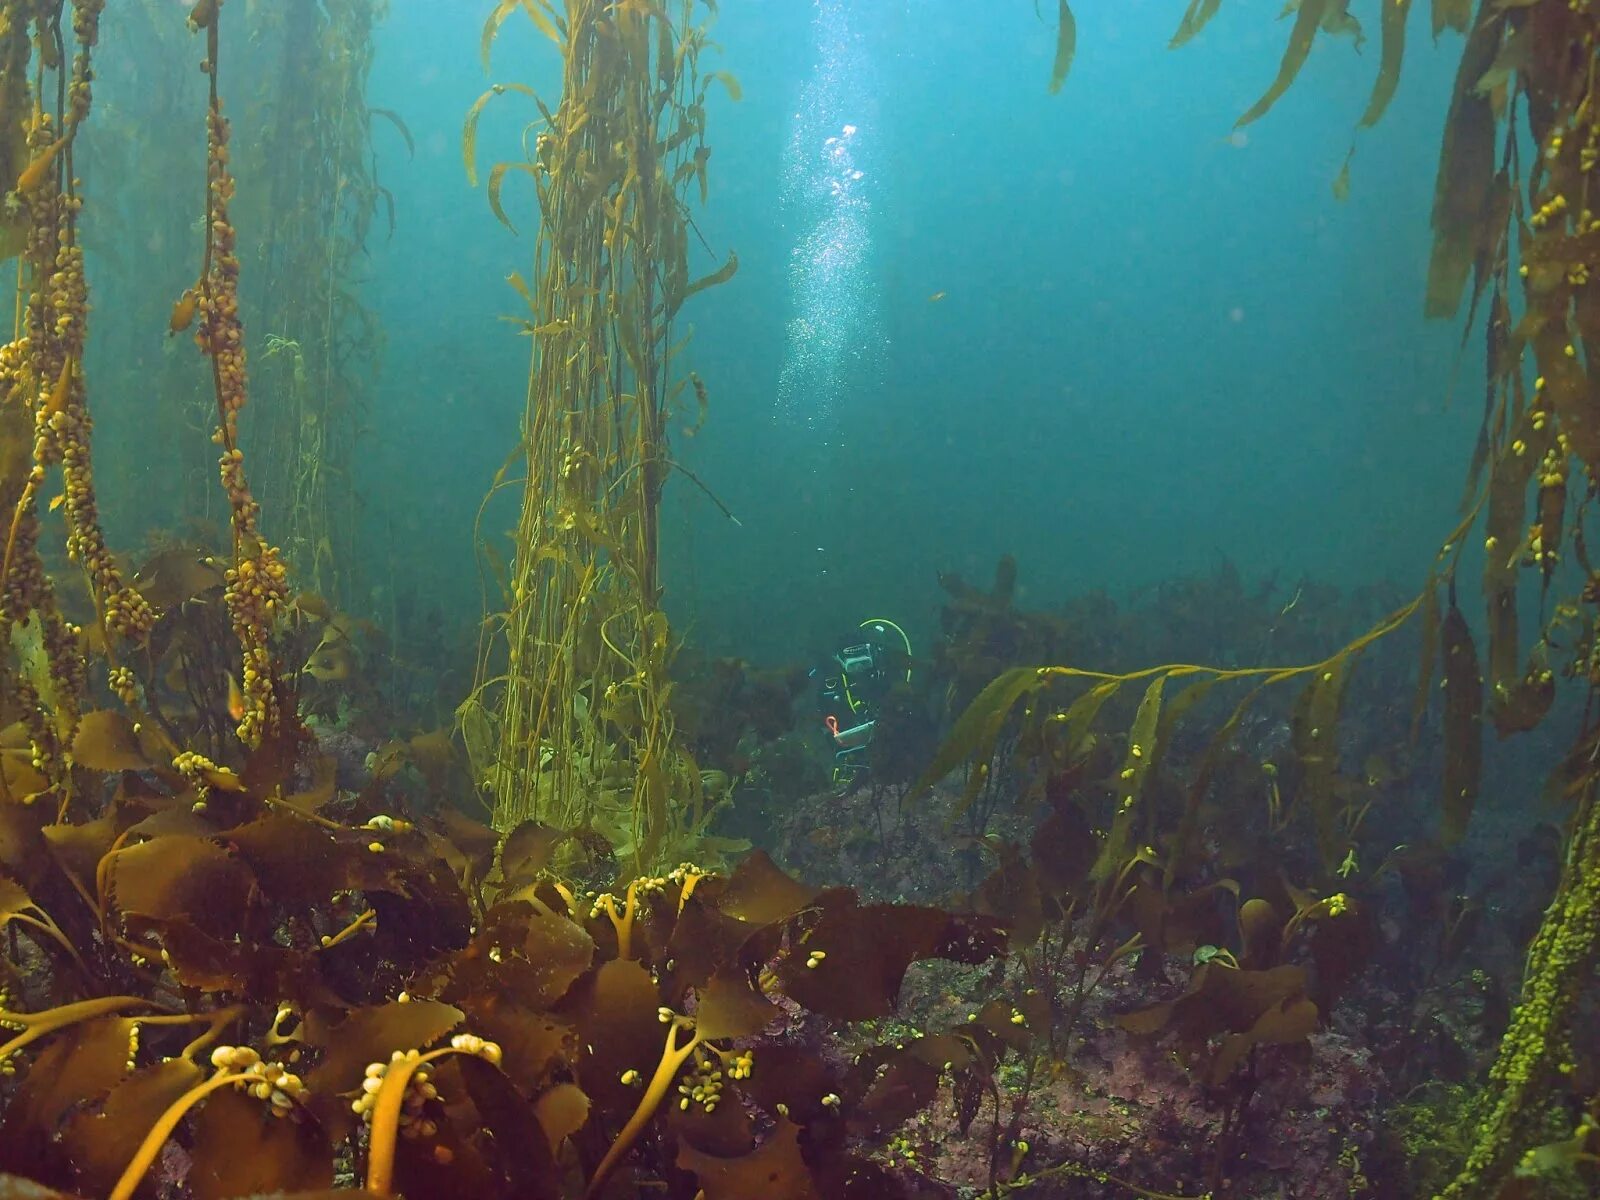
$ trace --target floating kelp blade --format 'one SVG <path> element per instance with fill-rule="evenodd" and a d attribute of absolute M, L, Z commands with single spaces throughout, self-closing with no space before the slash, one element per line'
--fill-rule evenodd
<path fill-rule="evenodd" d="M 1057 94 L 1064 84 L 1070 71 L 1075 55 L 1077 38 L 1076 21 L 1066 0 L 1059 0 L 1058 17 L 1057 43 L 1049 87 L 1050 94 Z"/>
<path fill-rule="evenodd" d="M 1497 135 L 1492 101 L 1476 87 L 1495 59 L 1501 37 L 1499 21 L 1487 14 L 1470 36 L 1458 68 L 1439 161 L 1432 218 L 1434 241 L 1426 291 L 1425 316 L 1446 318 L 1457 311 L 1473 262 L 1494 170 Z"/>
<path fill-rule="evenodd" d="M 1234 125 L 1236 130 L 1264 116 L 1293 83 L 1309 54 L 1312 44 L 1320 26 L 1335 0 L 1303 0 L 1296 15 L 1296 19 L 1275 80 L 1265 93 Z"/>
<path fill-rule="evenodd" d="M 1178 28 L 1169 43 L 1169 49 L 1175 49 L 1182 46 L 1199 34 L 1219 9 L 1221 0 L 1190 0 L 1190 4 L 1185 12 Z"/>
<path fill-rule="evenodd" d="M 1381 53 L 1379 73 L 1366 109 L 1359 123 L 1362 128 L 1370 128 L 1378 122 L 1387 108 L 1398 86 L 1404 56 L 1406 24 L 1413 0 L 1383 0 L 1380 21 Z"/>

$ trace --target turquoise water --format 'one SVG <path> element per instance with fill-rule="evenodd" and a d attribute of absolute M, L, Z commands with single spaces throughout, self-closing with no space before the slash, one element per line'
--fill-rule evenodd
<path fill-rule="evenodd" d="M 714 85 L 709 99 L 710 204 L 692 215 L 710 250 L 695 247 L 694 274 L 738 251 L 738 277 L 686 306 L 694 337 L 683 361 L 709 385 L 711 417 L 696 437 L 676 436 L 674 452 L 740 518 L 737 526 L 681 479 L 668 488 L 665 532 L 667 604 L 676 624 L 711 649 L 770 659 L 813 656 L 841 625 L 878 612 L 901 617 L 922 641 L 939 598 L 938 571 L 986 580 L 1001 553 L 1018 556 L 1023 606 L 1042 606 L 1096 586 L 1119 593 L 1230 557 L 1250 576 L 1278 575 L 1286 590 L 1305 571 L 1342 584 L 1416 585 L 1450 511 L 1478 415 L 1476 396 L 1448 400 L 1460 330 L 1420 319 L 1435 154 L 1456 41 L 1433 51 L 1416 20 L 1399 93 L 1377 129 L 1354 133 L 1377 67 L 1377 45 L 1320 37 L 1301 78 L 1268 116 L 1238 132 L 1232 124 L 1272 80 L 1288 31 L 1270 3 L 1229 3 L 1191 45 L 1166 49 L 1183 5 L 1140 0 L 1080 6 L 1077 62 L 1060 94 L 1047 94 L 1055 29 L 1022 0 L 728 0 L 705 64 L 737 75 L 743 100 Z M 360 522 L 380 610 L 400 591 L 470 627 L 482 609 L 470 540 L 480 500 L 518 433 L 529 347 L 501 317 L 522 304 L 503 279 L 530 266 L 536 217 L 531 185 L 513 174 L 504 193 L 518 235 L 500 226 L 462 168 L 462 117 L 491 82 L 525 82 L 553 100 L 560 87 L 557 53 L 524 19 L 507 22 L 486 75 L 478 56 L 484 6 L 460 0 L 395 0 L 376 31 L 369 103 L 398 113 L 415 139 L 415 157 L 387 122 L 374 122 L 374 169 L 395 200 L 395 232 L 378 216 L 355 282 L 386 333 L 359 445 Z M 195 267 L 158 236 L 128 235 L 95 283 L 147 297 L 152 276 L 176 296 Z M 171 120 L 192 119 L 203 82 L 186 57 L 130 70 L 104 62 L 106 109 L 148 105 L 153 71 L 172 89 Z M 532 105 L 511 93 L 489 105 L 480 130 L 479 163 L 517 157 Z M 202 370 L 152 332 L 133 337 L 133 384 L 167 369 Z M 144 489 L 182 499 L 155 455 L 105 486 Z M 242 82 L 254 65 L 246 18 L 230 25 L 224 52 Z M 114 443 L 139 436 L 141 411 L 104 406 L 101 434 Z M 261 100 L 236 85 L 228 109 L 246 137 Z M 1331 189 L 1353 139 L 1348 201 Z M 509 524 L 511 503 L 489 509 L 488 529 Z M 839 170 L 826 139 L 842 139 L 849 163 Z"/>

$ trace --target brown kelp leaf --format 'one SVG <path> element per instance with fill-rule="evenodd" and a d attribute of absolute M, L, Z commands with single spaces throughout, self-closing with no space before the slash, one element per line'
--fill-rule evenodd
<path fill-rule="evenodd" d="M 126 916 L 132 914 L 164 920 L 187 920 L 200 930 L 229 939 L 243 927 L 245 910 L 257 881 L 247 865 L 209 839 L 196 836 L 171 835 L 116 850 L 105 865 L 106 892 L 112 906 Z"/>
<path fill-rule="evenodd" d="M 804 885 L 781 870 L 764 851 L 757 850 L 740 861 L 722 889 L 716 904 L 716 911 L 752 925 L 763 926 L 782 920 L 809 906 L 818 895 L 818 890 Z"/>
<path fill-rule="evenodd" d="M 74 1024 L 48 1039 L 12 1095 L 0 1125 L 0 1142 L 7 1143 L 8 1151 L 28 1140 L 53 1136 L 60 1121 L 75 1105 L 104 1096 L 123 1078 L 130 1037 L 137 1022 L 133 1018 L 106 1016 Z"/>
<path fill-rule="evenodd" d="M 0 930 L 14 917 L 25 912 L 33 907 L 33 901 L 22 884 L 4 873 L 0 873 Z"/>
<path fill-rule="evenodd" d="M 471 942 L 448 960 L 449 985 L 443 994 L 453 1002 L 465 1003 L 470 997 L 495 995 L 505 1000 L 544 1008 L 557 1002 L 593 962 L 596 943 L 583 927 L 564 917 L 536 911 L 526 900 L 496 903 L 484 916 Z"/>
<path fill-rule="evenodd" d="M 1387 108 L 1398 86 L 1405 50 L 1406 23 L 1413 0 L 1384 0 L 1381 10 L 1381 50 L 1380 69 L 1366 109 L 1359 123 L 1361 127 L 1370 128 L 1378 122 Z"/>
<path fill-rule="evenodd" d="M 1309 997 L 1324 1012 L 1330 1011 L 1342 990 L 1358 976 L 1369 963 L 1379 941 L 1377 923 L 1372 907 L 1358 899 L 1341 893 L 1343 900 L 1335 909 L 1324 903 L 1312 918 L 1311 953 L 1316 966 L 1308 992 Z"/>
<path fill-rule="evenodd" d="M 497 995 L 464 997 L 460 1005 L 466 1014 L 465 1026 L 474 1033 L 500 1045 L 502 1050 L 501 1067 L 524 1088 L 532 1090 L 558 1070 L 564 1070 L 577 1057 L 577 1042 L 574 1027 L 544 1011 L 534 1009 Z"/>
<path fill-rule="evenodd" d="M 1029 849 L 1035 875 L 1042 894 L 1059 899 L 1078 887 L 1087 877 L 1097 855 L 1096 840 L 1091 826 L 1079 805 L 1068 797 L 1053 799 L 1052 809 L 1034 832 Z"/>
<path fill-rule="evenodd" d="M 1235 124 L 1236 129 L 1255 121 L 1265 114 L 1289 88 L 1306 60 L 1317 32 L 1334 0 L 1302 0 L 1274 82 L 1263 95 Z"/>
<path fill-rule="evenodd" d="M 1020 700 L 1045 686 L 1049 678 L 1048 673 L 1034 667 L 1020 667 L 1003 672 L 984 688 L 955 723 L 929 767 L 905 793 L 902 803 L 918 800 L 928 795 L 943 778 L 965 762 L 975 762 L 973 774 L 987 773 L 997 740 L 1014 707 Z"/>
<path fill-rule="evenodd" d="M 209 556 L 193 548 L 171 548 L 157 553 L 141 565 L 133 580 L 133 586 L 158 610 L 164 612 L 223 588 L 226 582 L 223 567 Z"/>
<path fill-rule="evenodd" d="M 1066 0 L 1058 0 L 1058 18 L 1057 43 L 1048 91 L 1053 95 L 1060 91 L 1070 71 L 1076 52 L 1077 31 L 1075 19 Z"/>
<path fill-rule="evenodd" d="M 1031 945 L 1043 929 L 1045 917 L 1040 885 L 1035 872 L 1013 843 L 1000 843 L 995 849 L 1001 862 L 979 886 L 970 899 L 974 912 L 995 917 L 1005 925 L 1012 945 Z"/>
<path fill-rule="evenodd" d="M 204 1078 L 203 1072 L 189 1058 L 175 1057 L 138 1070 L 113 1087 L 99 1113 L 78 1112 L 66 1127 L 63 1142 L 75 1170 L 75 1184 L 90 1195 L 108 1195 L 158 1117 L 167 1107 Z"/>
<path fill-rule="evenodd" d="M 1064 712 L 1052 719 L 1063 729 L 1062 740 L 1070 752 L 1076 752 L 1086 736 L 1103 706 L 1120 688 L 1122 681 L 1118 679 L 1100 683 L 1075 699 Z"/>
<path fill-rule="evenodd" d="M 1490 66 L 1498 49 L 1501 26 L 1487 5 L 1483 17 L 1469 38 L 1458 67 L 1437 173 L 1432 220 L 1434 240 L 1426 292 L 1425 316 L 1448 317 L 1457 310 L 1475 255 L 1479 230 L 1494 176 L 1496 123 L 1490 99 L 1476 91 L 1476 84 Z M 1435 17 L 1437 23 L 1439 8 L 1436 0 Z"/>
<path fill-rule="evenodd" d="M 714 880 L 701 883 L 676 915 L 666 946 L 655 954 L 655 961 L 674 963 L 669 977 L 674 988 L 685 989 L 703 984 L 721 968 L 735 963 L 766 962 L 775 951 L 785 928 L 782 918 L 774 918 L 774 923 L 751 923 L 719 910 L 716 893 L 722 881 Z"/>
<path fill-rule="evenodd" d="M 181 986 L 210 991 L 225 991 L 279 997 L 299 1002 L 326 1001 L 332 998 L 313 972 L 308 954 L 271 944 L 234 941 L 209 935 L 185 919 L 163 920 L 140 916 L 128 916 L 129 933 L 148 945 L 153 938 L 165 963 Z"/>
<path fill-rule="evenodd" d="M 194 1142 L 184 1183 L 195 1200 L 230 1200 L 235 1197 L 325 1188 L 333 1182 L 333 1152 L 315 1121 L 273 1116 L 268 1104 L 241 1091 L 226 1087 L 205 1099 L 194 1118 Z"/>
<path fill-rule="evenodd" d="M 404 860 L 397 855 L 372 853 L 366 848 L 371 836 L 336 836 L 322 826 L 280 813 L 271 813 L 228 831 L 227 838 L 232 847 L 253 870 L 264 895 L 280 903 L 324 907 L 331 892 L 345 890 L 377 891 L 402 889 Z"/>
<path fill-rule="evenodd" d="M 569 836 L 566 832 L 537 821 L 529 820 L 517 824 L 506 836 L 499 850 L 500 866 L 505 888 L 511 889 L 531 882 L 548 868 L 556 849 Z"/>
<path fill-rule="evenodd" d="M 758 1196 L 765 1200 L 822 1200 L 799 1148 L 799 1127 L 781 1115 L 775 1128 L 751 1154 L 733 1159 L 714 1157 L 681 1142 L 675 1162 L 678 1168 L 693 1173 L 705 1200 L 747 1200 Z"/>
<path fill-rule="evenodd" d="M 781 1014 L 781 1010 L 767 999 L 742 975 L 725 971 L 715 974 L 699 994 L 695 1012 L 697 1029 L 707 1039 L 737 1038 L 748 1037 L 758 1033 Z"/>
<path fill-rule="evenodd" d="M 1355 147 L 1352 146 L 1331 186 L 1335 200 L 1341 203 L 1345 202 L 1349 199 L 1350 191 L 1350 167 Z"/>
<path fill-rule="evenodd" d="M 1221 0 L 1191 0 L 1177 30 L 1169 43 L 1169 49 L 1175 49 L 1185 44 L 1199 33 L 1218 11 Z"/>
<path fill-rule="evenodd" d="M 648 1079 L 661 1057 L 669 1028 L 658 1017 L 661 1001 L 655 983 L 646 969 L 632 960 L 610 960 L 580 982 L 562 1004 L 562 1012 L 574 1018 L 583 1052 L 576 1080 L 596 1103 L 607 1110 L 631 1111 L 638 1103 L 638 1090 L 620 1081 L 630 1069 Z"/>
<path fill-rule="evenodd" d="M 589 1098 L 577 1085 L 570 1083 L 559 1083 L 540 1094 L 534 1103 L 535 1114 L 546 1137 L 552 1155 L 558 1153 L 562 1142 L 582 1128 L 587 1120 L 591 1106 Z"/>
<path fill-rule="evenodd" d="M 534 1107 L 502 1069 L 476 1056 L 460 1056 L 449 1059 L 450 1067 L 459 1072 L 476 1113 L 471 1130 L 461 1131 L 475 1135 L 479 1129 L 491 1134 L 491 1139 L 474 1138 L 484 1150 L 486 1163 L 508 1182 L 510 1194 L 529 1200 L 560 1200 L 556 1165 L 549 1149 L 550 1143 L 536 1115 Z"/>
<path fill-rule="evenodd" d="M 1116 785 L 1116 811 L 1105 843 L 1091 873 L 1091 878 L 1098 881 L 1108 878 L 1121 868 L 1131 853 L 1133 841 L 1132 833 L 1139 799 L 1157 747 L 1157 735 L 1166 675 L 1162 674 L 1155 677 L 1147 687 L 1130 729 L 1125 757 Z"/>
<path fill-rule="evenodd" d="M 393 1052 L 428 1048 L 460 1024 L 464 1013 L 456 1007 L 431 1000 L 411 1000 L 349 1010 L 340 1020 L 337 1013 L 308 1012 L 304 1022 L 304 1041 L 323 1051 L 323 1058 L 304 1081 L 315 1099 L 319 1117 L 332 1108 L 348 1113 L 350 1108 L 337 1094 L 359 1088 L 368 1062 L 388 1062 Z"/>
<path fill-rule="evenodd" d="M 1317 1030 L 1319 1018 L 1317 1005 L 1307 998 L 1299 997 L 1284 1001 L 1269 1008 L 1259 1016 L 1250 1030 L 1224 1038 L 1209 1069 L 1209 1081 L 1214 1087 L 1224 1082 L 1249 1050 L 1257 1044 L 1286 1044 L 1303 1041 Z"/>
<path fill-rule="evenodd" d="M 946 958 L 969 963 L 983 961 L 1004 951 L 1005 940 L 997 922 L 987 917 L 951 914 L 936 908 L 905 905 L 856 905 L 852 892 L 835 891 L 818 901 L 823 912 L 777 969 L 784 993 L 813 1012 L 843 1020 L 863 1020 L 892 1014 L 906 970 L 912 962 L 929 958 Z"/>
<path fill-rule="evenodd" d="M 747 1109 L 743 1083 L 725 1079 L 723 1088 L 718 1094 L 718 1102 L 709 1113 L 703 1105 L 692 1105 L 687 1109 L 669 1104 L 664 1107 L 661 1136 L 717 1158 L 735 1158 L 751 1153 L 757 1146 L 756 1127 L 752 1112 Z"/>
<path fill-rule="evenodd" d="M 125 812 L 116 811 L 87 822 L 73 825 L 53 824 L 46 826 L 40 831 L 55 861 L 91 894 L 95 889 L 98 865 L 130 818 Z M 20 878 L 29 878 L 27 872 L 18 869 L 17 864 L 8 863 Z"/>
<path fill-rule="evenodd" d="M 1219 1033 L 1241 1033 L 1250 1030 L 1265 1011 L 1306 994 L 1306 973 L 1304 967 L 1288 965 L 1264 970 L 1239 969 L 1208 961 L 1196 969 L 1184 994 L 1177 999 L 1118 1016 L 1117 1023 L 1131 1033 L 1148 1034 L 1170 1028 L 1182 1041 L 1200 1045 Z"/>
<path fill-rule="evenodd" d="M 1465 835 L 1479 788 L 1482 757 L 1482 682 L 1474 642 L 1463 615 L 1453 601 L 1445 615 L 1441 632 L 1441 654 L 1444 683 L 1444 760 L 1441 770 L 1442 838 L 1447 846 L 1456 843 Z"/>
<path fill-rule="evenodd" d="M 1241 950 L 1239 960 L 1246 968 L 1263 969 L 1274 965 L 1279 954 L 1283 921 L 1270 901 L 1256 896 L 1240 906 L 1237 918 L 1240 932 Z"/>
<path fill-rule="evenodd" d="M 803 1123 L 829 1114 L 829 1108 L 821 1103 L 825 1096 L 844 1092 L 839 1066 L 805 1045 L 779 1043 L 759 1047 L 755 1068 L 750 1078 L 741 1082 L 744 1093 L 769 1114 L 787 1114 L 793 1119 Z"/>
<path fill-rule="evenodd" d="M 450 805 L 442 805 L 432 818 L 444 836 L 467 862 L 471 863 L 476 876 L 481 878 L 492 864 L 500 836 L 492 827 L 470 818 Z"/>
<path fill-rule="evenodd" d="M 131 721 L 120 712 L 101 710 L 83 714 L 72 747 L 72 756 L 75 762 L 92 770 L 109 772 L 148 769 L 152 764 L 144 753 Z"/>

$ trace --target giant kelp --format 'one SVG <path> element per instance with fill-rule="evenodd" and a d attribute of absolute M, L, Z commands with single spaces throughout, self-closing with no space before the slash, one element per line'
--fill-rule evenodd
<path fill-rule="evenodd" d="M 375 318 L 359 297 L 360 264 L 380 206 L 394 220 L 393 197 L 377 182 L 372 147 L 374 118 L 410 141 L 403 121 L 393 112 L 368 108 L 365 84 L 372 60 L 372 31 L 382 7 L 373 0 L 291 0 L 257 10 L 250 33 L 258 63 L 246 81 L 262 100 L 252 119 L 259 128 L 240 167 L 257 182 L 242 199 L 241 216 L 256 233 L 250 250 L 260 269 L 251 273 L 245 297 L 256 315 L 258 374 L 277 401 L 254 418 L 261 452 L 257 483 L 264 502 L 281 516 L 283 544 L 303 586 L 345 606 L 357 592 L 350 574 L 361 560 L 355 541 L 360 526 L 357 439 L 382 338 Z"/>
<path fill-rule="evenodd" d="M 485 63 L 501 24 L 523 12 L 563 56 L 562 94 L 554 111 L 523 85 L 495 85 L 472 107 L 463 147 L 470 176 L 476 177 L 476 127 L 486 105 L 509 90 L 532 95 L 541 117 L 529 130 L 529 159 L 496 164 L 486 178 L 491 208 L 510 226 L 504 190 L 529 177 L 540 216 L 531 282 L 515 272 L 509 280 L 523 309 L 515 319 L 532 343 L 523 437 L 494 484 L 522 490 L 514 557 L 486 632 L 478 689 L 460 711 L 463 734 L 500 826 L 533 816 L 564 828 L 586 825 L 608 832 L 639 865 L 676 860 L 699 825 L 700 774 L 674 738 L 666 670 L 672 648 L 660 598 L 658 529 L 660 494 L 671 469 L 665 415 L 688 379 L 673 379 L 675 321 L 685 299 L 734 273 L 737 259 L 701 279 L 690 279 L 686 191 L 706 189 L 705 90 L 725 73 L 700 74 L 699 58 L 708 41 L 690 0 L 669 9 L 658 4 L 574 2 L 561 13 L 543 0 L 499 3 L 482 32 Z"/>

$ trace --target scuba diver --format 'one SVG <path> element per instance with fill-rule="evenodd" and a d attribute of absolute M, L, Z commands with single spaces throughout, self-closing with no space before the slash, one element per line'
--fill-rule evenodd
<path fill-rule="evenodd" d="M 909 638 L 897 623 L 881 617 L 863 621 L 840 648 L 822 665 L 809 673 L 818 683 L 820 712 L 836 747 L 831 779 L 836 790 L 846 790 L 863 778 L 868 767 L 867 754 L 882 705 L 895 685 L 911 678 L 911 649 Z"/>

